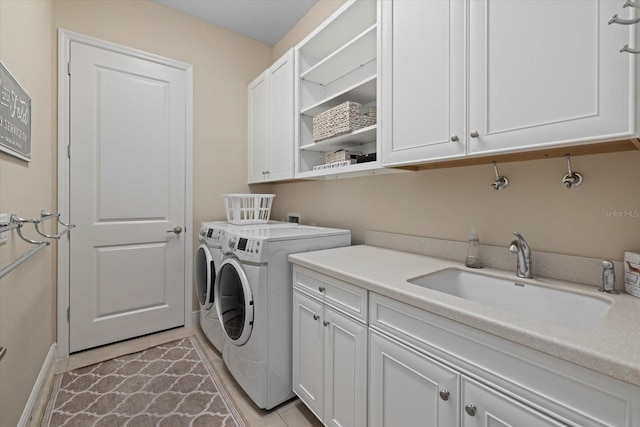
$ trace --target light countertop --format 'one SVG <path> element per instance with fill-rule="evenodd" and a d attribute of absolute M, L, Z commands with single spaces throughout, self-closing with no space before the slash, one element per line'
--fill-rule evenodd
<path fill-rule="evenodd" d="M 463 263 L 405 252 L 363 245 L 289 255 L 290 261 L 296 264 L 458 322 L 632 384 L 640 387 L 640 299 L 624 293 L 613 295 L 597 292 L 597 287 L 544 278 L 524 279 L 516 277 L 515 272 L 487 268 L 479 269 L 467 269 Z M 410 283 L 406 280 L 452 267 L 513 279 L 519 282 L 539 284 L 573 291 L 608 300 L 612 303 L 601 324 L 592 330 L 581 330 L 562 327 L 521 316 L 515 313 L 485 305 Z"/>

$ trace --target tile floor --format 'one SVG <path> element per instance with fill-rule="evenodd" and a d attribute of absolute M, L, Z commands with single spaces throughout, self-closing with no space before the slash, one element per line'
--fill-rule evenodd
<path fill-rule="evenodd" d="M 52 371 L 43 388 L 44 392 L 34 412 L 31 423 L 31 427 L 39 426 L 43 415 L 54 375 L 126 354 L 143 350 L 166 342 L 185 337 L 195 335 L 213 367 L 240 411 L 250 426 L 269 427 L 318 427 L 323 425 L 297 398 L 268 411 L 260 410 L 244 392 L 235 381 L 225 366 L 220 354 L 208 341 L 198 326 L 190 328 L 179 328 L 118 343 L 111 345 L 74 354 L 67 358 L 55 362 Z"/>

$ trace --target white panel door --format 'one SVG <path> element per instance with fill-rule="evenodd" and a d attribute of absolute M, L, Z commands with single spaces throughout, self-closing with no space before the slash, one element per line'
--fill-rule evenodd
<path fill-rule="evenodd" d="M 383 127 L 383 165 L 409 164 L 427 160 L 458 157 L 465 154 L 465 3 L 457 0 L 434 0 L 426 1 L 401 0 L 382 2 L 383 51 L 382 55 Z"/>
<path fill-rule="evenodd" d="M 266 181 L 267 176 L 269 157 L 267 131 L 268 109 L 268 105 L 267 101 L 268 91 L 267 85 L 268 71 L 265 71 L 248 85 L 248 184 Z"/>
<path fill-rule="evenodd" d="M 179 231 L 185 227 L 186 78 L 185 71 L 142 58 L 130 56 L 72 41 L 71 46 L 70 111 L 70 220 L 77 225 L 70 243 L 70 352 L 77 351 L 177 326 L 184 324 L 185 235 Z"/>
<path fill-rule="evenodd" d="M 418 352 L 371 329 L 370 336 L 369 417 L 371 427 L 417 426 L 449 427 L 459 425 L 459 373 Z"/>
<path fill-rule="evenodd" d="M 367 427 L 367 363 L 367 329 L 366 325 L 325 306 L 323 319 L 324 333 L 324 412 L 323 422 L 330 427 Z"/>
<path fill-rule="evenodd" d="M 633 75 L 635 56 L 619 53 L 620 47 L 630 43 L 629 27 L 607 25 L 608 18 L 622 11 L 620 1 L 577 1 L 479 0 L 469 2 L 469 134 L 476 131 L 478 136 L 469 138 L 468 153 L 502 152 L 604 139 L 622 139 L 634 133 L 633 103 L 634 97 Z"/>
<path fill-rule="evenodd" d="M 462 381 L 462 403 L 464 407 L 462 418 L 462 427 L 518 427 L 522 426 L 531 427 L 559 427 L 567 425 L 545 415 L 531 407 L 518 402 L 482 384 L 463 376 Z"/>
<path fill-rule="evenodd" d="M 322 420 L 323 402 L 323 332 L 322 315 L 323 307 L 321 303 L 295 290 L 293 294 L 293 364 L 292 379 L 294 392 L 309 408 L 318 418 Z"/>
<path fill-rule="evenodd" d="M 268 105 L 269 119 L 267 125 L 267 131 L 269 143 L 269 155 L 268 180 L 280 180 L 293 178 L 294 174 L 294 84 L 294 59 L 293 50 L 291 49 L 270 67 L 268 81 L 269 92 L 268 99 Z"/>

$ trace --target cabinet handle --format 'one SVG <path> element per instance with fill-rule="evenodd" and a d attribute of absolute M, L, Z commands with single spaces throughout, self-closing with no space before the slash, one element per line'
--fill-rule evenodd
<path fill-rule="evenodd" d="M 313 316 L 314 320 L 318 320 L 319 319 L 319 315 L 315 314 Z"/>
<path fill-rule="evenodd" d="M 640 3 L 634 2 L 631 0 L 627 0 L 623 6 L 623 8 L 630 7 L 634 7 L 640 9 Z"/>
<path fill-rule="evenodd" d="M 328 321 L 323 321 L 323 324 L 325 327 L 329 325 L 331 323 Z"/>
<path fill-rule="evenodd" d="M 475 405 L 471 404 L 467 404 L 466 406 L 465 404 L 465 412 L 470 416 L 475 416 L 476 412 L 477 409 Z"/>
<path fill-rule="evenodd" d="M 635 54 L 640 54 L 640 49 L 631 49 L 627 43 L 620 51 L 620 53 L 625 52 Z"/>
<path fill-rule="evenodd" d="M 477 130 L 473 130 L 475 131 L 471 131 L 470 136 L 473 138 L 478 138 L 479 136 L 479 134 Z"/>
<path fill-rule="evenodd" d="M 318 289 L 320 293 L 321 291 L 321 293 L 325 292 L 325 287 L 320 286 Z"/>
<path fill-rule="evenodd" d="M 448 401 L 450 394 L 451 393 L 447 390 L 443 390 L 439 392 L 439 394 L 440 398 L 444 401 Z"/>
<path fill-rule="evenodd" d="M 453 142 L 457 142 L 459 141 L 459 137 L 458 136 L 454 134 L 454 136 L 453 134 L 450 138 L 450 140 Z"/>

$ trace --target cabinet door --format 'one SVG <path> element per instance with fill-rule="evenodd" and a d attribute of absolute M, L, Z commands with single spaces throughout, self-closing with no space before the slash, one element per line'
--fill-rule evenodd
<path fill-rule="evenodd" d="M 383 165 L 407 164 L 436 159 L 457 157 L 465 154 L 465 46 L 464 13 L 465 3 L 457 0 L 433 0 L 427 1 L 400 0 L 391 2 L 382 2 L 382 30 L 383 38 L 381 58 L 382 62 L 382 99 Z"/>
<path fill-rule="evenodd" d="M 293 390 L 317 417 L 321 419 L 322 415 L 323 401 L 323 344 L 322 304 L 315 300 L 295 290 L 293 296 L 293 370 L 292 374 Z"/>
<path fill-rule="evenodd" d="M 268 103 L 269 119 L 267 123 L 267 130 L 269 145 L 269 150 L 268 154 L 269 164 L 267 169 L 269 181 L 294 178 L 294 118 L 295 114 L 294 105 L 294 59 L 293 50 L 289 50 L 286 54 L 270 67 L 268 71 Z"/>
<path fill-rule="evenodd" d="M 469 139 L 468 153 L 504 152 L 611 139 L 623 139 L 634 134 L 635 70 L 633 55 L 618 53 L 624 44 L 636 45 L 630 41 L 630 30 L 628 26 L 606 25 L 610 17 L 621 12 L 621 1 L 577 1 L 479 0 L 469 2 L 469 133 L 476 131 L 477 137 Z"/>
<path fill-rule="evenodd" d="M 566 426 L 566 425 L 547 416 L 533 408 L 518 402 L 482 384 L 463 376 L 462 381 L 462 402 L 464 406 L 461 426 L 466 427 L 499 427 L 522 426 L 533 427 Z"/>
<path fill-rule="evenodd" d="M 323 324 L 325 328 L 324 335 L 324 413 L 323 422 L 328 426 L 356 427 L 357 426 L 366 427 L 367 403 L 367 326 L 325 306 Z"/>
<path fill-rule="evenodd" d="M 370 334 L 370 373 L 369 420 L 372 427 L 384 426 L 388 427 L 401 426 L 439 426 L 446 427 L 459 425 L 459 373 L 418 352 L 371 329 Z"/>
<path fill-rule="evenodd" d="M 268 72 L 266 71 L 248 85 L 248 183 L 263 182 L 266 178 L 266 172 L 268 169 L 268 148 L 267 130 L 268 111 L 267 96 L 268 98 L 267 83 Z"/>

